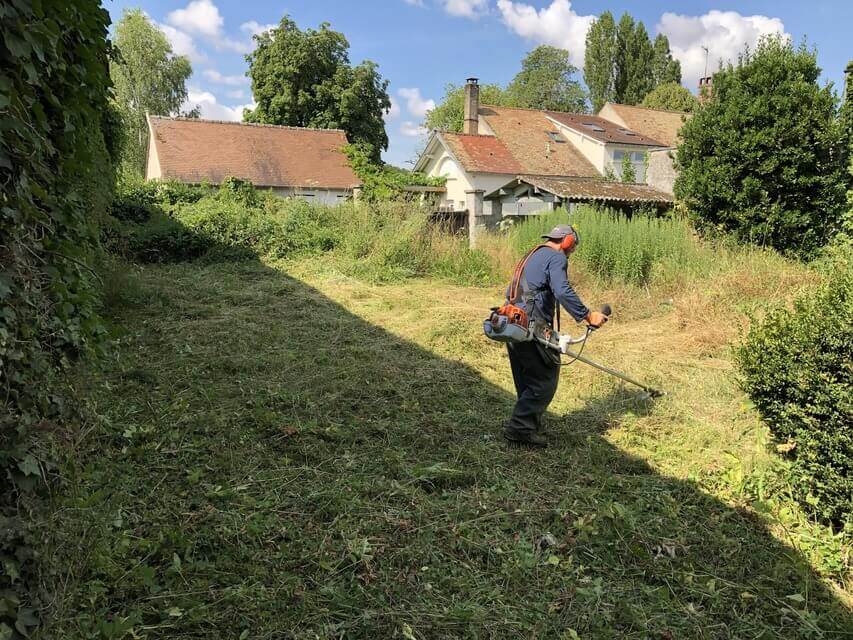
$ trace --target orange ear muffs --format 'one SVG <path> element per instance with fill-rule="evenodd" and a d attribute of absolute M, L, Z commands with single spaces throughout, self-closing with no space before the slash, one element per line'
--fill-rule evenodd
<path fill-rule="evenodd" d="M 565 252 L 571 251 L 577 246 L 579 239 L 577 234 L 573 228 L 572 232 L 564 237 L 560 245 L 560 249 Z"/>

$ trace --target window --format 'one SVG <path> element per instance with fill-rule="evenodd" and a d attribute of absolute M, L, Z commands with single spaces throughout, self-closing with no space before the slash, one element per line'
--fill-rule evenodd
<path fill-rule="evenodd" d="M 614 161 L 620 162 L 623 160 L 624 154 L 625 152 L 621 150 L 614 150 L 613 155 Z"/>
<path fill-rule="evenodd" d="M 584 122 L 581 124 L 585 127 L 597 132 L 604 132 L 604 128 L 595 123 L 589 122 Z"/>
<path fill-rule="evenodd" d="M 631 158 L 633 162 L 644 162 L 644 153 L 640 152 L 632 152 L 631 154 Z"/>
<path fill-rule="evenodd" d="M 546 131 L 547 135 L 555 142 L 560 143 L 565 143 L 566 139 L 557 131 Z"/>

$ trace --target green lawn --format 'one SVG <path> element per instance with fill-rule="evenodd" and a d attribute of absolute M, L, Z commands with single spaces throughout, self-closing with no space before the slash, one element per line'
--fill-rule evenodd
<path fill-rule="evenodd" d="M 735 383 L 727 345 L 735 330 L 707 321 L 728 304 L 712 290 L 687 289 L 666 304 L 644 291 L 600 291 L 580 283 L 590 303 L 613 301 L 619 315 L 591 341 L 585 353 L 642 377 L 672 393 L 654 404 L 640 404 L 632 391 L 578 363 L 566 369 L 548 422 L 552 446 L 545 452 L 506 448 L 498 429 L 513 404 L 506 354 L 481 336 L 479 322 L 499 291 L 417 281 L 374 287 L 312 262 L 282 266 L 248 263 L 144 267 L 139 301 L 115 318 L 116 338 L 101 369 L 84 374 L 92 421 L 70 436 L 74 444 L 45 526 L 54 536 L 46 561 L 65 570 L 49 579 L 55 595 L 41 638 L 576 638 L 589 639 L 832 638 L 853 636 L 845 547 L 822 528 L 808 523 L 774 483 L 766 433 Z"/>

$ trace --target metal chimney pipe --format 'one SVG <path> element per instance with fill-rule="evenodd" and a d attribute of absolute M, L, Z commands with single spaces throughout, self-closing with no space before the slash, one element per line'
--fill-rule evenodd
<path fill-rule="evenodd" d="M 477 78 L 474 77 L 466 79 L 464 94 L 464 114 L 463 133 L 474 135 L 478 135 L 479 87 Z"/>

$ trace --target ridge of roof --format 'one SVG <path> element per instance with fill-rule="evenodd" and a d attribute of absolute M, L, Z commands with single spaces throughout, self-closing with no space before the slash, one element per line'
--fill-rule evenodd
<path fill-rule="evenodd" d="M 484 107 L 511 110 L 542 113 L 543 114 L 554 113 L 558 113 L 579 116 L 588 116 L 599 117 L 594 114 L 590 114 L 573 112 L 566 112 L 551 110 L 533 108 L 515 107 L 495 105 L 480 104 L 481 108 Z"/>
<path fill-rule="evenodd" d="M 646 107 L 639 105 L 627 105 L 622 103 L 610 102 L 609 101 L 604 104 L 609 104 L 616 107 L 623 107 L 633 109 L 638 109 L 648 111 L 653 111 L 657 112 L 684 115 L 690 114 L 691 112 L 676 110 L 663 109 L 659 108 Z"/>
<path fill-rule="evenodd" d="M 296 126 L 268 124 L 264 123 L 253 123 L 224 120 L 195 118 L 180 116 L 170 116 L 148 115 L 147 117 L 152 120 L 157 120 L 177 122 L 206 123 L 244 126 L 304 131 L 321 132 L 346 133 L 344 129 L 334 128 L 298 127 Z"/>

